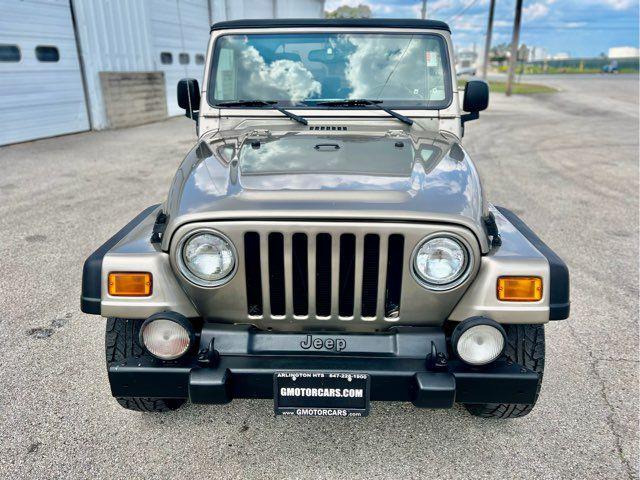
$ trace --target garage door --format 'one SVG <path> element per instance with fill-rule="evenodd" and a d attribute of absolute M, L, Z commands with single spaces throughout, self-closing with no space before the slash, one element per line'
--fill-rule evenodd
<path fill-rule="evenodd" d="M 87 130 L 89 126 L 70 8 L 68 0 L 0 0 L 0 83 L 0 145 Z"/>
<path fill-rule="evenodd" d="M 156 68 L 164 72 L 167 92 L 167 107 L 169 115 L 179 115 L 185 112 L 177 106 L 176 89 L 179 80 L 186 77 L 192 77 L 202 81 L 205 54 L 209 37 L 208 13 L 207 0 L 153 0 L 150 10 L 152 33 Z"/>

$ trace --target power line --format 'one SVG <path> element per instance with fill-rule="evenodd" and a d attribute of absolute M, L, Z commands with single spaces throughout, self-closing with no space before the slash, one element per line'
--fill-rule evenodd
<path fill-rule="evenodd" d="M 476 4 L 477 4 L 479 0 L 472 0 L 472 1 L 456 14 L 445 21 L 449 23 L 463 15 L 465 13 Z"/>

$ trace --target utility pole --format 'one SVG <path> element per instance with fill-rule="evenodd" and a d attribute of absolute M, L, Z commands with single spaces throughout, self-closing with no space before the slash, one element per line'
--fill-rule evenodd
<path fill-rule="evenodd" d="M 521 21 L 522 7 L 523 0 L 517 0 L 515 13 L 514 24 L 509 65 L 508 75 L 505 95 L 510 96 L 512 92 L 512 86 L 514 78 L 519 48 L 519 38 Z"/>
<path fill-rule="evenodd" d="M 491 0 L 488 20 L 486 37 L 485 44 L 484 55 L 484 59 L 482 69 L 482 78 L 486 80 L 487 76 L 487 72 L 488 66 L 490 59 L 490 53 L 492 34 L 495 6 L 495 0 Z"/>
<path fill-rule="evenodd" d="M 421 18 L 424 20 L 425 18 L 426 20 L 427 4 L 427 0 L 422 0 Z"/>

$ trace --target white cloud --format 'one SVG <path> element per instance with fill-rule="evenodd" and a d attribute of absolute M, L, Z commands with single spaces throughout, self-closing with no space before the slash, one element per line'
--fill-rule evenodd
<path fill-rule="evenodd" d="M 637 5 L 637 0 L 590 0 L 589 3 L 602 5 L 603 4 L 615 10 L 625 10 L 630 8 L 633 6 Z"/>
<path fill-rule="evenodd" d="M 550 6 L 557 2 L 555 0 L 541 0 L 524 7 L 523 12 L 523 20 L 535 20 L 546 17 L 550 11 Z"/>
<path fill-rule="evenodd" d="M 450 0 L 437 0 L 429 2 L 428 3 L 428 11 L 433 12 L 447 8 L 453 7 L 452 6 L 453 1 L 452 3 Z"/>
<path fill-rule="evenodd" d="M 549 11 L 549 6 L 545 3 L 534 3 L 534 4 L 527 6 L 523 9 L 523 18 L 526 20 L 534 20 L 542 18 L 548 15 Z"/>
<path fill-rule="evenodd" d="M 456 32 L 462 31 L 477 32 L 486 31 L 486 24 L 487 20 L 486 15 L 480 14 L 475 14 L 473 15 L 465 15 L 455 19 L 449 23 Z"/>

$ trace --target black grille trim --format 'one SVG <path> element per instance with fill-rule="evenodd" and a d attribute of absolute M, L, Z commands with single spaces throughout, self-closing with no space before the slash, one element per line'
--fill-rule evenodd
<path fill-rule="evenodd" d="M 380 243 L 380 239 L 378 235 L 374 234 L 367 234 L 364 239 L 363 265 L 362 288 L 361 313 L 362 317 L 375 317 L 377 312 L 378 279 L 379 269 Z"/>
<path fill-rule="evenodd" d="M 292 279 L 293 309 L 294 315 L 303 316 L 308 315 L 309 304 L 308 293 L 308 239 L 306 234 L 300 233 L 295 233 L 292 238 Z"/>
<path fill-rule="evenodd" d="M 403 260 L 404 254 L 404 237 L 399 234 L 393 234 L 389 236 L 388 249 L 387 273 L 386 284 L 385 309 L 385 318 L 395 318 L 399 317 L 400 311 L 400 305 L 402 286 Z"/>
<path fill-rule="evenodd" d="M 254 232 L 247 232 L 244 236 L 244 249 L 245 253 L 244 258 L 245 264 L 246 290 L 248 314 L 252 316 L 261 316 L 263 313 L 263 303 L 261 283 L 260 246 L 260 237 L 258 233 Z"/>
<path fill-rule="evenodd" d="M 243 233 L 243 256 L 245 276 L 247 312 L 249 317 L 293 318 L 302 319 L 307 318 L 353 320 L 394 320 L 399 318 L 402 292 L 403 264 L 406 255 L 404 234 L 382 235 L 378 233 L 306 233 L 264 232 L 248 231 Z"/>
<path fill-rule="evenodd" d="M 355 263 L 356 249 L 356 242 L 355 235 L 351 234 L 343 234 L 340 236 L 339 299 L 339 316 L 344 317 L 349 317 L 353 316 L 354 310 Z"/>
<path fill-rule="evenodd" d="M 327 317 L 331 315 L 331 260 L 332 256 L 331 247 L 331 235 L 327 233 L 319 233 L 316 238 L 316 315 L 322 317 Z"/>
<path fill-rule="evenodd" d="M 268 237 L 269 263 L 269 283 L 271 314 L 277 316 L 284 316 L 286 312 L 285 303 L 285 287 L 284 264 L 284 238 L 282 233 L 270 233 Z"/>

